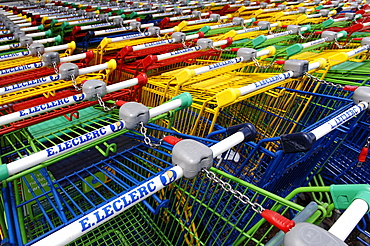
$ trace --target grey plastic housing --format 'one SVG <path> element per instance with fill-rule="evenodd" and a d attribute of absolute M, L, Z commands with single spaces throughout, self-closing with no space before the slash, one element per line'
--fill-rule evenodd
<path fill-rule="evenodd" d="M 40 43 L 32 43 L 29 47 L 29 51 L 32 56 L 38 56 L 39 54 L 43 54 L 45 50 L 44 45 Z"/>
<path fill-rule="evenodd" d="M 356 13 L 345 13 L 345 17 L 348 18 L 350 19 L 348 20 L 354 20 L 354 19 L 356 15 Z"/>
<path fill-rule="evenodd" d="M 24 48 L 26 48 L 33 43 L 33 41 L 32 37 L 26 36 L 21 36 L 19 39 L 20 46 Z"/>
<path fill-rule="evenodd" d="M 301 29 L 301 26 L 297 25 L 288 25 L 287 27 L 287 31 L 292 31 L 293 34 L 297 34 L 300 33 Z"/>
<path fill-rule="evenodd" d="M 320 13 L 322 17 L 328 17 L 330 11 L 326 9 L 322 9 L 318 12 Z"/>
<path fill-rule="evenodd" d="M 160 28 L 156 26 L 152 26 L 148 28 L 148 32 L 150 35 L 151 36 L 156 36 L 160 35 Z"/>
<path fill-rule="evenodd" d="M 192 11 L 192 15 L 196 18 L 201 18 L 201 12 L 199 11 Z"/>
<path fill-rule="evenodd" d="M 266 8 L 268 4 L 269 3 L 263 2 L 261 2 L 260 5 L 261 8 Z"/>
<path fill-rule="evenodd" d="M 177 8 L 175 8 L 174 11 L 175 15 L 182 15 L 183 11 L 183 9 Z"/>
<path fill-rule="evenodd" d="M 321 38 L 327 38 L 329 42 L 330 41 L 331 43 L 331 41 L 335 41 L 335 40 L 337 37 L 337 33 L 332 31 L 323 31 L 321 35 Z"/>
<path fill-rule="evenodd" d="M 179 4 L 180 3 L 182 5 L 187 6 L 188 5 L 188 1 L 186 0 L 180 0 Z"/>
<path fill-rule="evenodd" d="M 312 2 L 316 4 L 314 5 L 317 5 L 321 3 L 321 0 L 315 0 Z"/>
<path fill-rule="evenodd" d="M 120 4 L 119 2 L 119 6 L 122 8 L 127 8 L 128 6 L 129 5 L 125 2 L 121 2 Z"/>
<path fill-rule="evenodd" d="M 243 4 L 246 6 L 250 6 L 251 4 L 252 3 L 248 0 L 244 0 L 246 1 L 243 1 Z"/>
<path fill-rule="evenodd" d="M 130 7 L 131 8 L 138 8 L 139 7 L 139 3 L 137 2 L 135 2 L 131 4 Z"/>
<path fill-rule="evenodd" d="M 67 9 L 67 13 L 70 14 L 75 14 L 76 12 L 76 10 L 72 8 L 71 9 Z"/>
<path fill-rule="evenodd" d="M 197 46 L 200 46 L 202 50 L 203 49 L 211 49 L 213 46 L 213 40 L 205 38 L 202 38 L 197 41 Z"/>
<path fill-rule="evenodd" d="M 94 12 L 86 12 L 86 18 L 91 19 L 92 19 L 96 17 L 96 13 Z"/>
<path fill-rule="evenodd" d="M 83 16 L 87 13 L 85 12 L 87 11 L 80 9 L 78 10 L 76 11 L 78 12 L 76 12 L 78 16 Z"/>
<path fill-rule="evenodd" d="M 292 60 L 287 60 L 284 64 L 284 70 L 285 72 L 290 71 L 294 72 L 292 78 L 298 78 L 304 75 L 308 70 L 309 62 L 306 60 L 302 60 L 290 59 Z"/>
<path fill-rule="evenodd" d="M 331 1 L 331 4 L 335 7 L 337 7 L 339 4 L 339 2 L 337 1 Z"/>
<path fill-rule="evenodd" d="M 296 224 L 285 236 L 284 239 L 283 246 L 301 246 L 324 245 L 347 246 L 347 244 L 329 232 L 313 224 L 305 222 L 301 222 Z"/>
<path fill-rule="evenodd" d="M 98 18 L 99 18 L 101 22 L 108 22 L 109 19 L 107 18 L 109 17 L 108 14 L 99 14 Z"/>
<path fill-rule="evenodd" d="M 282 4 L 281 4 L 276 7 L 280 10 L 285 10 L 286 9 L 286 5 Z"/>
<path fill-rule="evenodd" d="M 95 80 L 89 80 L 84 83 L 82 87 L 82 92 L 86 95 L 86 99 L 90 101 L 94 101 L 98 100 L 99 96 L 101 98 L 105 96 L 107 93 L 106 84 L 104 81 L 93 79 Z"/>
<path fill-rule="evenodd" d="M 266 30 L 270 29 L 270 24 L 271 26 L 270 22 L 266 21 L 259 21 L 257 25 L 257 26 L 261 28 L 261 30 Z"/>
<path fill-rule="evenodd" d="M 152 9 L 152 5 L 150 4 L 146 4 L 142 5 L 143 9 L 147 10 L 151 10 Z"/>
<path fill-rule="evenodd" d="M 12 25 L 9 29 L 12 33 L 17 32 L 15 31 L 20 31 L 20 27 L 17 25 Z"/>
<path fill-rule="evenodd" d="M 136 21 L 132 21 L 131 23 L 130 21 L 130 26 L 132 29 L 133 30 L 139 30 L 141 26 L 141 22 Z"/>
<path fill-rule="evenodd" d="M 121 106 L 119 110 L 119 118 L 125 122 L 125 128 L 131 130 L 135 129 L 139 127 L 140 122 L 144 122 L 142 123 L 147 124 L 150 118 L 149 109 L 145 106 L 139 103 L 135 102 L 128 102 Z"/>
<path fill-rule="evenodd" d="M 124 21 L 122 17 L 117 17 L 113 19 L 113 24 L 116 26 L 123 26 Z"/>
<path fill-rule="evenodd" d="M 243 62 L 248 62 L 253 61 L 254 58 L 256 58 L 257 50 L 250 48 L 240 48 L 237 52 L 237 56 L 243 58 Z"/>
<path fill-rule="evenodd" d="M 176 144 L 173 148 L 172 153 L 172 164 L 178 166 L 179 166 L 183 169 L 184 177 L 190 179 L 194 178 L 200 173 L 203 168 L 208 169 L 212 166 L 213 160 L 213 154 L 212 150 L 203 144 L 194 140 L 184 139 Z"/>
<path fill-rule="evenodd" d="M 221 18 L 220 20 L 220 15 L 218 14 L 211 14 L 209 18 L 212 19 L 213 22 L 220 22 Z"/>
<path fill-rule="evenodd" d="M 114 1 L 110 1 L 112 2 L 109 2 L 109 6 L 118 6 L 118 3 Z"/>
<path fill-rule="evenodd" d="M 306 7 L 299 7 L 296 9 L 300 12 L 298 13 L 306 13 L 307 9 Z M 285 6 L 284 4 L 283 6 Z M 280 6 L 280 5 L 279 4 L 279 6 Z"/>
<path fill-rule="evenodd" d="M 240 17 L 234 17 L 232 20 L 232 22 L 234 25 L 243 26 L 244 24 L 244 19 Z"/>
<path fill-rule="evenodd" d="M 361 102 L 366 102 L 370 104 L 370 87 L 360 86 L 354 91 L 353 98 L 354 103 L 357 104 Z M 369 108 L 368 106 L 367 110 L 370 110 Z"/>
<path fill-rule="evenodd" d="M 182 32 L 176 32 L 172 34 L 172 40 L 173 38 L 175 42 L 178 43 L 184 42 L 186 39 L 186 34 Z"/>
<path fill-rule="evenodd" d="M 160 13 L 164 13 L 166 11 L 166 7 L 164 6 L 159 6 L 157 9 L 158 12 Z"/>
<path fill-rule="evenodd" d="M 59 73 L 61 78 L 59 79 L 66 80 L 72 80 L 72 77 L 77 78 L 79 75 L 79 69 L 77 65 L 72 63 L 63 63 L 59 68 Z"/>
<path fill-rule="evenodd" d="M 44 54 L 42 59 L 45 66 L 49 67 L 53 67 L 55 65 L 59 65 L 60 63 L 60 56 L 58 52 L 48 52 Z"/>
<path fill-rule="evenodd" d="M 199 8 L 203 8 L 205 4 L 201 1 L 200 0 L 197 4 L 197 5 Z"/>
<path fill-rule="evenodd" d="M 361 0 L 357 2 L 352 2 L 350 5 L 351 8 L 357 9 L 359 6 L 360 3 L 361 5 L 362 1 L 363 0 Z"/>
<path fill-rule="evenodd" d="M 370 47 L 370 37 L 364 37 L 361 41 L 361 46 L 369 45 Z"/>

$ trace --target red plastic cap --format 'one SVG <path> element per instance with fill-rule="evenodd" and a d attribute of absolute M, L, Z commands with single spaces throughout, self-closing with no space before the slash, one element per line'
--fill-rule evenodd
<path fill-rule="evenodd" d="M 204 38 L 204 34 L 205 33 L 201 32 L 196 33 L 198 34 L 199 38 Z"/>
<path fill-rule="evenodd" d="M 227 43 L 225 45 L 219 46 L 223 49 L 224 49 L 232 44 L 233 41 L 231 37 L 227 37 L 229 38 L 226 38 Z"/>
<path fill-rule="evenodd" d="M 285 62 L 285 60 L 278 60 L 274 62 L 279 65 L 283 65 Z"/>
<path fill-rule="evenodd" d="M 240 48 L 231 48 L 230 50 L 233 52 L 237 52 Z"/>
<path fill-rule="evenodd" d="M 135 21 L 141 22 L 141 18 L 139 17 L 135 19 L 137 20 Z"/>
<path fill-rule="evenodd" d="M 93 50 L 90 50 L 86 52 L 85 51 L 86 57 L 85 59 L 89 61 L 90 61 L 94 58 L 94 54 Z"/>
<path fill-rule="evenodd" d="M 354 91 L 359 87 L 357 86 L 345 85 L 343 89 L 343 90 L 348 91 Z"/>
<path fill-rule="evenodd" d="M 365 162 L 368 154 L 369 148 L 366 147 L 362 148 L 362 149 L 358 158 L 358 161 L 361 162 Z"/>
<path fill-rule="evenodd" d="M 35 20 L 31 22 L 32 27 L 33 26 L 37 26 L 37 21 Z"/>
<path fill-rule="evenodd" d="M 290 231 L 289 230 L 295 226 L 295 222 L 292 220 L 290 220 L 276 212 L 271 210 L 265 209 L 261 214 L 261 216 L 265 219 L 271 224 L 275 226 L 281 230 L 286 233 Z"/>
<path fill-rule="evenodd" d="M 141 73 L 137 76 L 136 77 L 138 80 L 138 85 L 142 86 L 146 85 L 148 81 L 148 77 L 147 74 L 143 73 Z"/>
<path fill-rule="evenodd" d="M 365 10 L 361 9 L 362 10 L 359 10 L 355 13 L 357 14 L 361 14 L 362 16 L 365 12 Z"/>
<path fill-rule="evenodd" d="M 354 41 L 360 41 L 364 38 L 353 38 Z"/>
<path fill-rule="evenodd" d="M 176 138 L 178 137 L 170 136 L 165 136 L 163 139 L 164 141 L 172 145 L 174 145 L 181 141 L 183 139 Z"/>
<path fill-rule="evenodd" d="M 121 100 L 117 100 L 115 103 L 116 105 L 120 107 L 126 103 L 128 102 Z"/>

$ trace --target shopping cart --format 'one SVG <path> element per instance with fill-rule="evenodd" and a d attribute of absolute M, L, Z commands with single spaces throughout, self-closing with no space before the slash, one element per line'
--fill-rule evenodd
<path fill-rule="evenodd" d="M 4 189 L 6 201 L 10 195 L 15 194 L 12 207 L 29 208 L 28 212 L 13 213 L 14 231 L 9 231 L 10 239 L 15 239 L 21 245 L 44 244 L 50 242 L 65 245 L 76 239 L 71 245 L 79 245 L 87 240 L 91 243 L 117 245 L 127 244 L 194 245 L 202 244 L 217 245 L 244 244 L 263 245 L 274 233 L 274 227 L 266 224 L 262 217 L 269 219 L 271 212 L 276 219 L 275 211 L 298 221 L 307 220 L 312 223 L 319 223 L 333 209 L 333 205 L 317 205 L 307 210 L 291 201 L 299 192 L 308 192 L 317 191 L 326 193 L 339 187 L 303 187 L 293 192 L 284 199 L 216 169 L 207 167 L 208 163 L 213 163 L 212 159 L 228 148 L 217 144 L 207 147 L 194 140 L 182 140 L 173 147 L 164 143 L 161 147 L 154 149 L 140 143 L 116 155 L 112 156 L 85 169 L 59 179 L 53 179 L 52 174 L 44 170 L 22 178 L 21 185 L 8 184 L 10 188 Z M 34 198 L 32 201 L 19 197 L 20 192 L 27 192 L 28 189 Z M 244 133 L 238 132 L 232 136 L 236 142 L 244 140 Z M 32 203 L 40 205 L 38 210 L 30 208 Z M 183 176 L 191 179 L 198 174 L 196 180 L 178 179 Z M 196 168 L 187 168 L 188 159 Z M 51 190 L 46 189 L 42 182 L 48 183 Z M 199 148 L 204 152 L 200 155 L 205 158 L 198 158 Z M 336 196 L 348 195 L 344 192 L 337 192 Z M 295 215 L 301 211 L 305 211 L 299 215 L 306 218 L 299 218 Z M 119 214 L 128 208 L 123 217 Z M 171 165 L 171 149 L 172 151 L 172 161 L 176 166 Z M 36 188 L 29 186 L 34 182 Z M 96 179 L 95 185 L 91 180 Z M 60 234 L 69 236 L 60 237 Z M 162 190 L 153 196 L 158 190 Z M 64 213 L 66 217 L 60 216 Z"/>

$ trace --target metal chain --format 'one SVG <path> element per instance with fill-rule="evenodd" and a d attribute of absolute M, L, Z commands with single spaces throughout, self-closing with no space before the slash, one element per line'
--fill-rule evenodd
<path fill-rule="evenodd" d="M 161 145 L 163 141 L 163 139 L 160 139 L 158 143 L 152 143 L 150 138 L 146 135 L 147 131 L 147 128 L 145 127 L 143 122 L 138 123 L 140 124 L 140 133 L 143 135 L 145 144 L 146 144 L 153 148 L 157 148 L 157 147 L 161 146 Z"/>
<path fill-rule="evenodd" d="M 265 69 L 269 68 L 274 64 L 274 60 L 271 61 L 270 64 L 266 65 L 268 66 L 263 66 L 259 64 L 258 60 L 254 57 L 252 59 L 256 67 L 257 66 L 258 68 Z"/>
<path fill-rule="evenodd" d="M 305 72 L 305 74 L 308 78 L 313 79 L 313 80 L 324 84 L 330 86 L 342 89 L 345 87 L 343 85 L 337 84 L 324 80 L 318 78 L 312 75 L 307 72 Z"/>
<path fill-rule="evenodd" d="M 214 173 L 205 169 L 202 169 L 202 172 L 206 174 L 207 178 L 208 178 L 221 186 L 221 187 L 224 191 L 229 192 L 242 203 L 246 205 L 250 205 L 253 211 L 260 214 L 261 213 L 265 210 L 260 204 L 252 202 L 249 197 L 243 194 L 239 191 L 232 188 L 231 184 L 222 180 Z"/>
<path fill-rule="evenodd" d="M 56 62 L 52 62 L 52 63 L 54 70 L 55 74 L 58 74 L 59 73 Z"/>
<path fill-rule="evenodd" d="M 339 44 L 339 43 L 336 38 L 334 42 L 337 47 L 341 49 L 344 48 L 345 48 L 350 44 L 352 43 L 353 39 L 351 39 L 344 45 Z"/>
<path fill-rule="evenodd" d="M 41 53 L 39 52 L 37 52 L 37 57 L 38 57 L 40 61 L 42 61 L 42 57 L 43 58 Z"/>
<path fill-rule="evenodd" d="M 113 110 L 116 106 L 114 105 L 111 107 L 107 107 L 104 102 L 100 96 L 101 95 L 97 95 L 99 105 L 102 107 L 103 107 L 103 109 L 105 112 Z"/>
<path fill-rule="evenodd" d="M 73 85 L 76 91 L 79 91 L 83 88 L 78 87 L 77 82 L 75 78 L 74 74 L 71 74 L 72 85 Z"/>
<path fill-rule="evenodd" d="M 298 36 L 302 39 L 307 39 L 309 37 L 304 37 L 301 32 L 298 32 Z"/>
<path fill-rule="evenodd" d="M 189 48 L 190 47 L 186 45 L 185 39 L 183 39 L 182 42 L 182 44 L 185 49 Z"/>

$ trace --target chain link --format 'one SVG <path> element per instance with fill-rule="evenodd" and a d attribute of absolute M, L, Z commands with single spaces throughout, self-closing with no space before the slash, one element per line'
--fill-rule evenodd
<path fill-rule="evenodd" d="M 56 62 L 52 62 L 52 63 L 54 70 L 55 74 L 58 74 L 59 73 Z"/>
<path fill-rule="evenodd" d="M 191 46 L 187 46 L 184 38 L 182 41 L 183 48 L 184 47 L 186 49 L 190 47 Z"/>
<path fill-rule="evenodd" d="M 258 61 L 254 56 L 252 59 L 256 67 L 257 66 L 258 68 L 265 69 L 269 68 L 274 64 L 274 60 L 271 61 L 270 64 L 269 64 L 265 66 L 260 65 Z"/>
<path fill-rule="evenodd" d="M 351 39 L 344 45 L 339 44 L 339 42 L 337 40 L 336 38 L 334 42 L 336 46 L 340 49 L 345 48 L 350 44 L 352 43 L 353 39 Z"/>
<path fill-rule="evenodd" d="M 143 135 L 145 144 L 146 144 L 153 148 L 157 148 L 157 147 L 161 146 L 161 145 L 163 141 L 163 139 L 160 139 L 158 143 L 152 143 L 150 138 L 147 135 L 147 128 L 145 127 L 143 122 L 138 123 L 140 124 L 140 133 Z"/>
<path fill-rule="evenodd" d="M 313 79 L 313 80 L 324 84 L 330 86 L 342 89 L 345 87 L 343 85 L 337 84 L 330 82 L 329 82 L 325 80 L 320 79 L 312 75 L 307 72 L 305 72 L 305 74 L 308 78 Z"/>
<path fill-rule="evenodd" d="M 72 75 L 70 76 L 72 81 L 72 85 L 73 85 L 76 91 L 79 91 L 83 89 L 79 87 L 78 88 L 77 82 L 75 78 L 74 74 L 70 74 Z"/>
<path fill-rule="evenodd" d="M 206 174 L 207 178 L 208 178 L 221 186 L 221 187 L 224 191 L 229 192 L 242 203 L 246 205 L 250 205 L 253 211 L 260 214 L 261 213 L 265 210 L 260 204 L 252 202 L 249 197 L 243 194 L 239 191 L 232 188 L 231 184 L 222 180 L 214 173 L 205 169 L 202 169 L 202 172 Z"/>
<path fill-rule="evenodd" d="M 102 107 L 103 107 L 103 109 L 105 112 L 113 110 L 116 106 L 115 105 L 111 107 L 106 106 L 104 102 L 100 96 L 101 95 L 97 95 L 99 105 Z"/>

